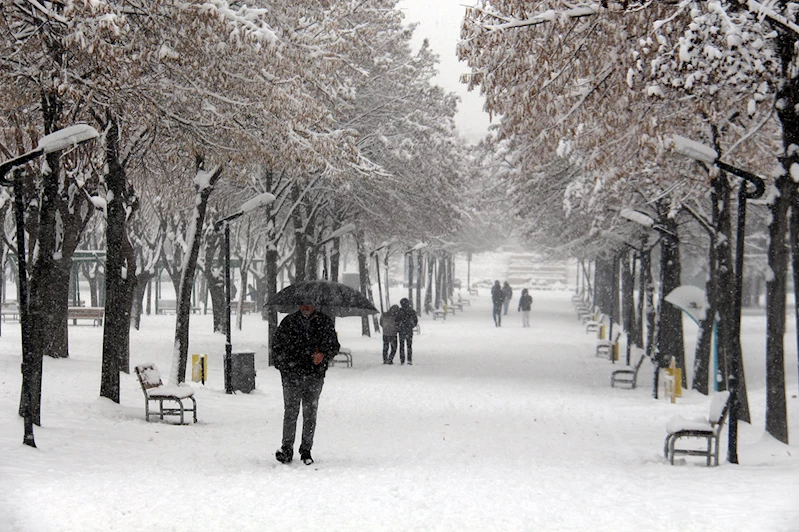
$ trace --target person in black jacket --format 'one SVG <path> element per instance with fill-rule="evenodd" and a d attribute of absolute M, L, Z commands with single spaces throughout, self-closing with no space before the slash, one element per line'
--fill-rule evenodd
<path fill-rule="evenodd" d="M 338 352 L 340 347 L 332 318 L 315 310 L 315 305 L 301 305 L 299 311 L 284 317 L 276 331 L 273 346 L 274 366 L 280 371 L 284 398 L 284 412 L 282 446 L 275 454 L 277 460 L 283 463 L 292 462 L 298 416 L 301 406 L 303 414 L 302 439 L 299 450 L 301 459 L 307 466 L 313 463 L 311 453 L 316 425 L 318 404 L 328 364 Z"/>
<path fill-rule="evenodd" d="M 518 311 L 522 312 L 523 327 L 530 327 L 530 312 L 533 299 L 529 294 L 526 288 L 522 290 L 518 306 Z"/>
<path fill-rule="evenodd" d="M 492 313 L 496 328 L 501 326 L 502 307 L 504 300 L 504 295 L 499 280 L 496 280 L 491 290 L 491 294 L 493 307 Z"/>
<path fill-rule="evenodd" d="M 395 317 L 399 338 L 399 345 L 400 363 L 405 365 L 406 353 L 406 345 L 407 347 L 407 363 L 412 366 L 412 341 L 414 329 L 418 323 L 418 319 L 415 311 L 410 305 L 410 301 L 406 298 L 400 299 L 400 308 Z"/>

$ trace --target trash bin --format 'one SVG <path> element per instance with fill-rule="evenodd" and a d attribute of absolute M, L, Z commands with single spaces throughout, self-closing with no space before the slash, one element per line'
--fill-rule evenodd
<path fill-rule="evenodd" d="M 224 355 L 224 366 L 225 388 L 226 393 L 232 393 L 235 391 L 240 391 L 244 393 L 249 393 L 255 389 L 255 366 L 254 362 L 255 352 L 234 352 L 229 355 Z"/>

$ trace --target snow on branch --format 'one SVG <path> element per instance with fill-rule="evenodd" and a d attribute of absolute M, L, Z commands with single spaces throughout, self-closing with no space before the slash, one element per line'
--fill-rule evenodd
<path fill-rule="evenodd" d="M 780 26 L 784 29 L 792 32 L 797 36 L 799 36 L 799 26 L 782 15 L 773 10 L 772 7 L 760 3 L 755 0 L 747 0 L 746 5 L 749 11 L 769 20 L 774 23 Z M 774 5 L 773 1 L 768 3 Z"/>
<path fill-rule="evenodd" d="M 497 19 L 504 22 L 497 24 L 479 24 L 481 28 L 489 32 L 502 31 L 515 28 L 519 28 L 533 26 L 549 22 L 554 23 L 559 19 L 562 21 L 590 16 L 597 14 L 601 8 L 600 4 L 593 3 L 560 11 L 550 9 L 524 19 L 520 19 L 504 16 L 496 12 L 487 11 L 481 8 L 476 7 L 467 9 L 467 18 L 469 18 L 470 11 L 474 11 L 486 16 Z"/>

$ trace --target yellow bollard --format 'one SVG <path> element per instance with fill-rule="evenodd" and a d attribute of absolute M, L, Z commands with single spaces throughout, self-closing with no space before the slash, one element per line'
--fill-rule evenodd
<path fill-rule="evenodd" d="M 598 335 L 598 339 L 602 340 L 606 339 L 606 326 L 603 324 L 599 326 L 597 337 Z"/>
<path fill-rule="evenodd" d="M 192 382 L 201 382 L 204 384 L 207 377 L 207 354 L 192 354 Z"/>
<path fill-rule="evenodd" d="M 666 377 L 664 382 L 665 388 L 665 395 L 670 396 L 672 404 L 676 402 L 676 397 L 682 397 L 681 368 L 676 367 L 676 358 L 671 357 L 669 368 L 665 368 Z"/>
<path fill-rule="evenodd" d="M 618 342 L 614 344 L 613 344 L 612 348 L 613 360 L 618 362 L 619 358 L 619 344 Z"/>

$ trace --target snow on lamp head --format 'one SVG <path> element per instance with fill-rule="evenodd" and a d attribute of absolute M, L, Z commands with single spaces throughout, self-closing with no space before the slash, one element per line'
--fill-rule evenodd
<path fill-rule="evenodd" d="M 708 164 L 715 164 L 718 159 L 718 155 L 715 150 L 699 142 L 677 135 L 673 135 L 672 139 L 674 150 L 679 154 L 695 160 L 704 162 Z"/>

